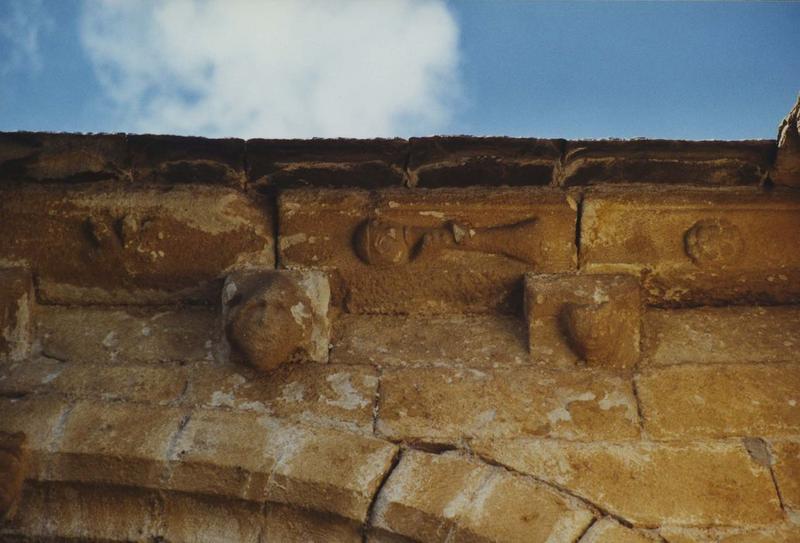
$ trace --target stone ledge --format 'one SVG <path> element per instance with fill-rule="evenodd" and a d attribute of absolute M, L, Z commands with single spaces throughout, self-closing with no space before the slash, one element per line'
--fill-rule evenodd
<path fill-rule="evenodd" d="M 426 187 L 468 186 L 579 185 L 602 183 L 629 183 L 723 185 L 757 185 L 764 181 L 775 160 L 777 141 L 598 140 L 575 140 L 495 137 L 441 136 L 405 139 L 312 139 L 308 140 L 226 139 L 128 134 L 92 134 L 0 132 L 0 179 L 30 182 L 81 182 L 108 181 L 155 185 L 166 183 L 220 184 L 241 188 L 247 185 L 260 189 L 311 186 L 375 188 L 404 185 Z M 787 160 L 783 160 L 774 174 L 784 183 Z"/>

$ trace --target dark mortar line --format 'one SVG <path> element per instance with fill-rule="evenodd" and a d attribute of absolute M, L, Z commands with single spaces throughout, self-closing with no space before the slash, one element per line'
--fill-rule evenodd
<path fill-rule="evenodd" d="M 575 233 L 574 240 L 576 251 L 576 271 L 581 272 L 581 250 L 582 242 L 581 238 L 582 234 L 582 225 L 584 202 L 584 193 L 581 191 L 578 195 L 576 202 L 577 209 L 576 210 Z"/>
<path fill-rule="evenodd" d="M 599 522 L 600 518 L 594 517 L 589 523 L 586 527 L 578 536 L 572 543 L 580 543 L 581 541 L 586 535 L 593 526 L 598 522 Z"/>
<path fill-rule="evenodd" d="M 782 494 L 774 468 L 775 460 L 775 456 L 772 450 L 771 443 L 763 438 L 760 438 L 764 444 L 769 455 L 769 465 L 767 466 L 774 486 L 781 510 L 786 514 L 787 512 L 787 508 L 783 498 Z"/>
<path fill-rule="evenodd" d="M 380 401 L 382 389 L 383 368 L 373 366 L 378 373 L 377 377 L 378 381 L 376 387 L 372 408 L 372 435 L 377 438 L 377 425 L 380 412 Z"/>
<path fill-rule="evenodd" d="M 638 374 L 633 374 L 630 379 L 632 393 L 636 403 L 636 406 L 640 432 L 640 439 L 647 437 L 645 429 L 645 419 L 643 405 L 639 393 L 637 382 Z"/>
<path fill-rule="evenodd" d="M 407 149 L 402 167 L 403 179 L 403 186 L 407 188 L 413 188 L 411 185 L 411 178 L 409 169 L 412 157 L 412 152 L 411 145 L 410 141 L 406 140 L 407 145 Z"/>
<path fill-rule="evenodd" d="M 361 526 L 362 543 L 367 543 L 369 531 L 373 524 L 375 509 L 378 499 L 382 492 L 384 487 L 387 483 L 389 478 L 398 466 L 403 454 L 403 449 L 398 449 L 395 453 L 391 461 L 389 468 L 384 474 L 377 488 L 372 497 L 367 510 L 367 514 L 364 521 Z"/>

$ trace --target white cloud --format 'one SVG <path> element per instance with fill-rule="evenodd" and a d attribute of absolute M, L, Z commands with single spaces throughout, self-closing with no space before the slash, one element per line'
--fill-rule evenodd
<path fill-rule="evenodd" d="M 81 19 L 81 38 L 103 88 L 124 115 L 125 130 L 240 137 L 384 136 L 434 132 L 446 122 L 458 97 L 458 27 L 443 0 L 287 0 L 283 1 L 207 0 L 86 0 Z"/>
<path fill-rule="evenodd" d="M 42 33 L 52 28 L 53 22 L 44 9 L 42 0 L 5 0 L 3 5 L 0 9 L 0 55 L 0 74 L 5 74 L 16 70 L 37 71 L 41 70 L 42 62 L 39 47 L 39 41 Z"/>

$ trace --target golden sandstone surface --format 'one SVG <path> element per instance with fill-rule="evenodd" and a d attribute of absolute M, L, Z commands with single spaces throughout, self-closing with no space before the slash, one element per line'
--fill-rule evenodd
<path fill-rule="evenodd" d="M 800 180 L 797 106 L 782 124 L 777 141 L 707 142 L 640 140 L 580 141 L 454 137 L 383 140 L 217 140 L 143 135 L 0 133 L 0 541 L 383 542 L 747 543 L 800 541 Z"/>

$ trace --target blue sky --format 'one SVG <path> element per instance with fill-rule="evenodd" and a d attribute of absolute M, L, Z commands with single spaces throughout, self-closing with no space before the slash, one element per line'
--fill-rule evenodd
<path fill-rule="evenodd" d="M 440 0 L 361 1 L 300 0 L 276 3 L 197 0 L 0 0 L 0 129 L 99 132 L 151 132 L 240 137 L 405 136 L 439 133 L 579 138 L 630 137 L 705 139 L 774 138 L 778 123 L 800 93 L 800 2 L 769 3 L 573 2 L 448 1 Z"/>

